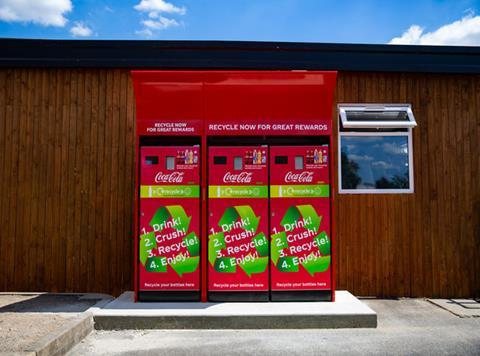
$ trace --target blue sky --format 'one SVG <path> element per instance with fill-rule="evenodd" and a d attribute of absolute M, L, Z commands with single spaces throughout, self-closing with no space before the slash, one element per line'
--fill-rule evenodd
<path fill-rule="evenodd" d="M 129 1 L 95 0 L 76 1 L 66 0 L 0 0 L 0 37 L 21 38 L 137 39 L 202 40 L 240 40 L 361 43 L 387 43 L 396 38 L 395 43 L 473 45 L 480 45 L 480 0 L 423 1 L 419 0 L 389 1 L 370 1 L 272 0 L 231 1 L 185 0 L 141 0 Z"/>

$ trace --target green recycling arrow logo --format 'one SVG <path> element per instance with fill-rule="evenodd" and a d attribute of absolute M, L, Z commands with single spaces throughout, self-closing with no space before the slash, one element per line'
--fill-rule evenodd
<path fill-rule="evenodd" d="M 298 272 L 300 264 L 312 277 L 316 273 L 324 272 L 330 267 L 331 255 L 330 239 L 325 231 L 318 233 L 322 219 L 317 213 L 315 209 L 312 205 L 292 205 L 286 211 L 280 223 L 284 230 L 271 235 L 271 259 L 276 268 L 282 272 Z M 287 237 L 287 232 L 298 228 L 302 228 L 316 234 L 313 239 L 318 250 L 317 254 L 313 252 L 308 255 L 300 262 L 298 257 L 289 255 L 288 252 L 289 245 Z"/>
<path fill-rule="evenodd" d="M 149 223 L 153 231 L 140 235 L 140 249 L 139 253 L 140 261 L 145 267 L 148 272 L 167 272 L 167 266 L 170 266 L 180 277 L 185 273 L 195 272 L 199 265 L 200 243 L 198 236 L 193 231 L 187 234 L 192 216 L 187 215 L 183 207 L 179 205 L 173 205 L 169 206 L 162 206 L 157 209 Z M 179 236 L 183 236 L 181 246 L 187 250 L 169 258 L 165 256 L 155 256 L 153 251 L 159 248 L 156 238 L 156 233 L 160 233 L 169 228 L 175 229 Z"/>
<path fill-rule="evenodd" d="M 266 270 L 268 263 L 268 252 L 269 254 L 268 240 L 263 232 L 256 233 L 259 225 L 260 216 L 256 216 L 250 205 L 242 205 L 240 206 L 231 206 L 226 208 L 219 221 L 218 226 L 221 232 L 213 232 L 209 235 L 208 250 L 208 260 L 215 270 L 222 273 L 235 273 L 237 264 L 250 278 L 251 274 L 261 273 Z M 250 252 L 239 261 L 233 256 L 228 256 L 226 250 L 225 234 L 227 234 L 234 229 L 240 229 L 253 235 L 252 239 L 247 243 L 253 243 L 254 247 L 254 253 Z"/>

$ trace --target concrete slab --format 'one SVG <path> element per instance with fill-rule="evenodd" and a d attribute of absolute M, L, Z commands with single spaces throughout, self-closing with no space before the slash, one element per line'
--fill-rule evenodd
<path fill-rule="evenodd" d="M 375 312 L 347 291 L 337 291 L 335 302 L 296 302 L 254 303 L 133 303 L 133 292 L 125 292 L 118 298 L 108 304 L 104 308 L 94 311 L 95 328 L 101 330 L 142 329 L 298 329 L 321 328 L 375 328 L 377 324 L 377 316 Z"/>
<path fill-rule="evenodd" d="M 458 316 L 463 318 L 468 317 L 480 317 L 480 303 L 473 299 L 428 299 L 429 302 L 442 308 Z"/>

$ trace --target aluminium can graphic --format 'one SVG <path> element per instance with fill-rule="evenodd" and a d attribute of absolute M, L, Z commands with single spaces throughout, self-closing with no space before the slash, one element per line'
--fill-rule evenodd
<path fill-rule="evenodd" d="M 236 147 L 209 147 L 208 210 L 209 208 L 208 243 L 208 296 L 210 300 L 218 301 L 235 300 L 268 300 L 268 264 L 269 247 L 267 235 L 268 225 L 268 148 L 264 146 L 240 146 Z"/>
<path fill-rule="evenodd" d="M 320 146 L 276 146 L 270 147 L 270 220 L 271 296 L 272 300 L 331 300 L 331 270 L 330 231 L 329 166 L 328 145 Z"/>
<path fill-rule="evenodd" d="M 199 198 L 200 166 L 199 147 L 193 146 L 178 146 L 155 147 L 141 147 L 140 182 L 139 251 L 139 298 L 145 300 L 159 300 L 198 299 L 200 287 L 199 259 L 200 253 L 200 203 Z"/>

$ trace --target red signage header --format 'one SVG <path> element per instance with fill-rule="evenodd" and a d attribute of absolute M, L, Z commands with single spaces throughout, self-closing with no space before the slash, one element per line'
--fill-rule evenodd
<path fill-rule="evenodd" d="M 336 72 L 326 71 L 132 71 L 137 107 L 137 135 L 144 135 L 242 135 L 331 135 L 332 106 L 336 80 Z"/>

